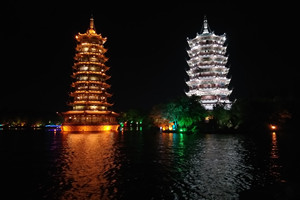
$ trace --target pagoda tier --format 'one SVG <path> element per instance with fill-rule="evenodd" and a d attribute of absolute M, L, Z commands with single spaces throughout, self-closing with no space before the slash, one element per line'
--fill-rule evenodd
<path fill-rule="evenodd" d="M 109 87 L 111 86 L 106 83 L 99 81 L 77 81 L 72 83 L 72 87 L 78 87 L 77 90 L 81 88 L 79 87 L 85 87 L 81 89 L 86 89 L 90 88 L 88 87 L 89 85 L 93 87 L 89 87 L 92 88 L 96 87 L 95 89 L 99 89 L 98 87 L 111 88 Z"/>
<path fill-rule="evenodd" d="M 72 97 L 72 101 L 67 104 L 72 107 L 72 110 L 63 113 L 64 121 L 62 128 L 63 131 L 90 131 L 113 130 L 117 130 L 118 126 L 116 119 L 118 114 L 108 109 L 112 104 L 107 102 L 108 98 L 112 96 L 107 90 L 111 86 L 106 82 L 110 77 L 105 73 L 110 69 L 105 64 L 108 59 L 104 54 L 107 50 L 103 46 L 106 41 L 101 35 L 96 33 L 93 18 L 90 18 L 90 26 L 86 33 L 76 35 L 76 39 L 78 43 L 76 49 L 76 53 L 74 58 L 75 62 L 73 66 L 74 71 L 72 75 L 73 81 L 71 85 L 73 89 L 69 96 Z"/>
<path fill-rule="evenodd" d="M 186 94 L 190 96 L 194 95 L 199 97 L 200 102 L 207 110 L 211 110 L 218 104 L 224 104 L 225 109 L 231 109 L 232 102 L 228 99 L 232 91 L 228 89 L 230 78 L 226 78 L 230 69 L 226 67 L 228 59 L 226 55 L 225 56 L 227 47 L 223 44 L 226 42 L 226 35 L 224 34 L 220 36 L 213 33 L 210 29 L 207 22 L 206 17 L 204 20 L 202 32 L 192 39 L 187 38 L 187 42 L 190 48 L 187 51 L 190 59 L 186 61 L 189 66 L 187 72 L 189 79 L 186 83 L 188 86 L 189 90 Z"/>
<path fill-rule="evenodd" d="M 74 92 L 69 93 L 71 94 L 69 95 L 73 97 L 76 99 L 76 97 L 78 97 L 82 96 L 82 94 L 86 96 L 88 96 L 88 98 L 92 98 L 92 96 L 96 95 L 94 94 L 99 94 L 102 98 L 106 97 L 110 97 L 113 96 L 109 93 L 96 90 L 78 90 Z"/>

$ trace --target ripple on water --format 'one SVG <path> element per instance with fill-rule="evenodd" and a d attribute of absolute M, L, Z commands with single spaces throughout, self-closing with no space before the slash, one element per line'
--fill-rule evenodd
<path fill-rule="evenodd" d="M 246 152 L 239 139 L 227 137 L 221 138 L 212 136 L 203 140 L 202 140 L 194 147 L 193 152 L 185 163 L 186 166 L 182 166 L 187 170 L 183 170 L 181 176 L 184 180 L 177 179 L 173 185 L 172 189 L 176 192 L 185 199 L 238 199 L 239 190 L 240 191 L 250 188 L 253 177 L 252 174 L 253 167 L 245 161 L 246 155 L 243 154 Z"/>
<path fill-rule="evenodd" d="M 228 135 L 220 135 L 156 133 L 151 134 L 139 133 L 99 133 L 93 134 L 85 133 L 83 134 L 60 134 L 44 137 L 31 137 L 37 141 L 26 140 L 26 145 L 46 143 L 48 146 L 39 145 L 34 148 L 34 152 L 18 150 L 19 155 L 14 158 L 15 152 L 9 152 L 7 148 L 1 147 L 5 152 L 4 161 L 12 163 L 20 163 L 24 162 L 23 154 L 30 160 L 35 161 L 44 158 L 39 162 L 35 162 L 34 166 L 28 165 L 27 170 L 39 178 L 29 179 L 38 186 L 32 190 L 28 185 L 25 189 L 30 189 L 39 197 L 46 199 L 130 199 L 134 198 L 147 199 L 238 199 L 240 192 L 253 188 L 253 184 L 269 183 L 269 179 L 280 179 L 282 167 L 278 161 L 280 157 L 280 147 L 274 134 L 268 139 L 272 142 L 261 145 L 265 148 L 258 148 L 256 143 L 252 143 L 246 136 Z M 0 139 L 5 140 L 11 139 L 7 136 Z M 21 167 L 8 170 L 14 172 Z M 37 155 L 36 150 L 43 153 Z M 44 138 L 48 141 L 40 141 Z M 21 176 L 28 178 L 26 174 Z M 13 156 L 14 162 L 10 160 Z M 7 144 L 4 140 L 3 145 Z"/>

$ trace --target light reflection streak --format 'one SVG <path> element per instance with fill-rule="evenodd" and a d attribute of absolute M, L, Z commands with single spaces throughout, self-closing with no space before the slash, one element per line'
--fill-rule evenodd
<path fill-rule="evenodd" d="M 182 177 L 176 180 L 171 189 L 176 196 L 179 196 L 194 199 L 238 199 L 239 195 L 239 192 L 250 188 L 253 177 L 252 172 L 254 167 L 245 161 L 247 158 L 246 151 L 240 139 L 236 137 L 224 136 L 225 137 L 208 134 L 202 140 L 198 140 L 199 143 L 193 143 L 193 141 L 185 141 L 183 135 L 179 135 L 175 133 L 162 133 L 162 142 L 169 147 L 173 148 L 172 152 L 176 161 L 172 161 L 178 165 L 173 167 L 177 170 L 174 172 L 173 177 Z M 167 165 L 172 167 L 172 162 Z M 187 189 L 190 193 L 186 194 Z M 183 159 L 183 163 L 179 161 Z"/>
<path fill-rule="evenodd" d="M 207 134 L 203 144 L 200 144 L 201 151 L 195 153 L 195 157 L 191 160 L 194 164 L 194 167 L 191 171 L 191 176 L 194 176 L 196 186 L 207 199 L 213 197 L 213 199 L 228 198 L 230 197 L 231 199 L 238 198 L 238 194 L 237 191 L 239 191 L 250 188 L 249 180 L 251 180 L 252 176 L 249 172 L 253 167 L 245 165 L 244 154 L 245 150 L 241 144 L 239 139 L 230 137 L 222 137 L 218 136 L 216 139 L 214 135 Z"/>
<path fill-rule="evenodd" d="M 280 171 L 282 167 L 279 162 L 279 150 L 278 145 L 277 136 L 276 132 L 272 132 L 271 141 L 270 159 L 269 170 L 270 175 L 273 177 L 276 182 L 282 181 L 281 180 L 281 175 Z"/>
<path fill-rule="evenodd" d="M 100 199 L 107 198 L 111 192 L 107 190 L 108 186 L 112 181 L 107 179 L 106 174 L 112 168 L 116 169 L 120 168 L 114 161 L 115 156 L 114 141 L 114 133 L 106 132 L 101 133 L 86 133 L 82 134 L 78 133 L 74 134 L 72 133 L 63 135 L 66 137 L 65 143 L 63 144 L 64 148 L 62 160 L 65 164 L 62 167 L 62 172 L 61 183 L 64 187 L 65 192 L 62 195 L 62 199 Z"/>

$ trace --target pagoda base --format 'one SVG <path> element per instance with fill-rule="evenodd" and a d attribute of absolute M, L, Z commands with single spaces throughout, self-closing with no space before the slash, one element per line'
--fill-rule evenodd
<path fill-rule="evenodd" d="M 61 127 L 61 131 L 64 132 L 96 132 L 113 131 L 118 131 L 119 126 L 118 124 L 110 125 L 64 125 L 64 123 Z"/>

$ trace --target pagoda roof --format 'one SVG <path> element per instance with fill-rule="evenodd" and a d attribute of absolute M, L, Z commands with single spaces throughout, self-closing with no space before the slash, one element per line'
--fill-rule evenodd
<path fill-rule="evenodd" d="M 198 96 L 215 95 L 222 95 L 229 96 L 232 92 L 233 91 L 226 88 L 217 88 L 219 89 L 213 88 L 198 88 L 200 89 L 196 89 L 188 90 L 190 91 L 186 93 L 190 95 L 191 95 L 195 94 L 194 95 Z"/>
<path fill-rule="evenodd" d="M 83 42 L 81 41 L 93 39 L 100 41 L 103 45 L 105 43 L 107 39 L 106 37 L 102 37 L 102 35 L 101 34 L 97 34 L 95 28 L 94 24 L 94 20 L 91 16 L 90 20 L 90 24 L 89 29 L 85 32 L 87 33 L 80 34 L 82 33 L 78 33 L 75 37 L 78 42 Z"/>
<path fill-rule="evenodd" d="M 94 52 L 97 53 L 101 53 L 103 54 L 107 52 L 107 49 L 103 47 L 103 45 L 92 43 L 83 42 L 78 44 L 77 43 L 76 50 L 79 52 L 85 52 L 87 51 L 82 51 L 81 48 L 84 47 L 94 47 L 98 49 L 98 52 Z M 94 51 L 90 52 L 93 53 L 93 52 Z"/>
<path fill-rule="evenodd" d="M 111 76 L 107 75 L 106 74 L 102 72 L 88 71 L 76 71 L 78 72 L 74 72 L 71 76 L 72 78 L 76 78 L 76 76 L 81 76 L 79 75 L 86 76 L 87 76 L 91 74 L 91 75 L 95 75 L 99 76 L 104 80 L 106 81 L 107 80 L 111 78 Z"/>
<path fill-rule="evenodd" d="M 88 104 L 93 105 L 101 105 L 112 106 L 113 104 L 107 102 L 101 101 L 85 101 L 81 100 L 83 101 L 75 101 L 70 103 L 70 105 L 79 105 L 84 104 L 84 105 Z"/>
<path fill-rule="evenodd" d="M 99 58 L 102 58 L 104 61 L 105 63 L 108 59 L 103 53 L 89 52 L 77 52 L 74 58 L 76 59 L 80 57 L 95 56 Z"/>
<path fill-rule="evenodd" d="M 102 66 L 106 68 L 110 68 L 104 64 L 104 63 L 92 61 L 77 61 L 79 62 L 75 62 L 74 65 L 74 66 L 81 65 L 95 65 Z"/>
<path fill-rule="evenodd" d="M 83 84 L 97 84 L 102 86 L 103 87 L 107 88 L 112 87 L 110 85 L 104 82 L 100 81 L 75 81 L 77 82 L 73 82 L 72 85 L 74 88 L 76 85 Z"/>
<path fill-rule="evenodd" d="M 76 53 L 78 54 L 76 55 L 81 55 L 79 56 L 86 55 L 101 56 L 102 58 L 104 56 L 104 54 L 99 52 L 85 52 L 81 51 Z"/>
<path fill-rule="evenodd" d="M 98 94 L 103 95 L 107 97 L 111 97 L 112 95 L 110 93 L 97 90 L 77 90 L 75 91 L 70 93 L 70 96 L 75 96 L 77 94 Z"/>
<path fill-rule="evenodd" d="M 203 25 L 201 30 L 200 33 L 197 33 L 196 37 L 192 38 L 187 38 L 189 45 L 192 45 L 194 43 L 199 43 L 199 41 L 203 39 L 208 40 L 212 40 L 219 41 L 224 42 L 226 39 L 226 35 L 225 33 L 221 35 L 216 35 L 210 28 L 208 24 L 208 22 L 206 16 L 204 16 Z M 216 42 L 218 43 L 220 42 Z"/>

